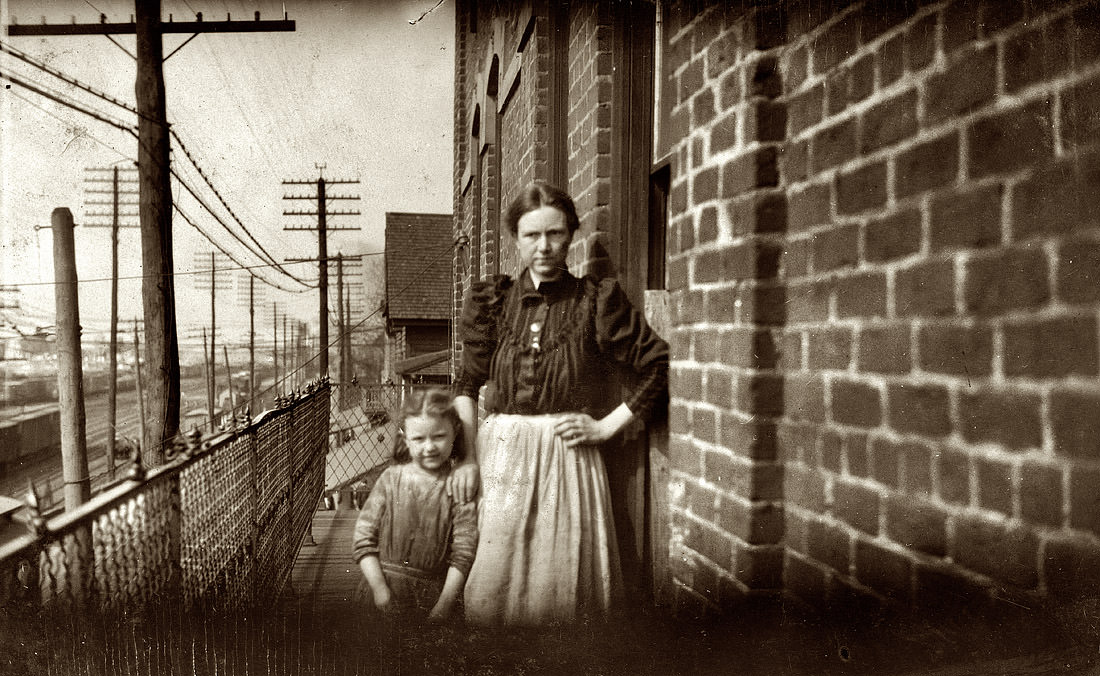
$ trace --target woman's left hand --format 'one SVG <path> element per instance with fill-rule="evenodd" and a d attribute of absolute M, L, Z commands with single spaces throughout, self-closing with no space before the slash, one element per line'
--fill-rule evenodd
<path fill-rule="evenodd" d="M 589 415 L 584 413 L 570 413 L 562 417 L 555 425 L 555 433 L 561 436 L 567 447 L 574 447 L 582 445 L 594 445 L 604 442 L 609 438 L 600 422 Z"/>
<path fill-rule="evenodd" d="M 479 467 L 476 463 L 468 461 L 454 468 L 446 480 L 446 488 L 447 494 L 460 503 L 470 502 L 477 496 L 480 483 Z"/>

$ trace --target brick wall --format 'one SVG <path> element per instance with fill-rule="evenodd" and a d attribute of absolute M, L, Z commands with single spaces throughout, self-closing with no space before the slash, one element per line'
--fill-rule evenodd
<path fill-rule="evenodd" d="M 670 564 L 677 599 L 685 608 L 721 608 L 747 596 L 785 592 L 818 604 L 893 602 L 935 605 L 956 596 L 992 602 L 1019 597 L 1096 595 L 1100 568 L 1100 154 L 1092 141 L 1100 127 L 1100 9 L 1079 3 L 885 2 L 792 2 L 763 9 L 726 8 L 729 3 L 673 2 L 665 29 L 671 154 L 667 265 L 671 291 Z M 611 4 L 570 2 L 567 123 L 569 188 L 577 199 L 585 229 L 571 252 L 571 269 L 583 273 L 602 257 L 613 180 L 607 166 L 616 73 L 609 68 Z M 456 106 L 470 106 L 479 73 L 497 52 L 507 74 L 526 10 L 532 4 L 481 9 L 477 35 L 466 35 L 456 69 Z M 504 107 L 504 128 L 514 116 L 537 123 L 548 113 L 537 78 L 552 68 L 547 21 L 538 16 L 523 52 L 519 86 Z M 523 137 L 517 121 L 502 152 L 502 183 L 541 175 L 538 131 Z M 490 185 L 457 198 L 464 210 L 485 208 Z"/>

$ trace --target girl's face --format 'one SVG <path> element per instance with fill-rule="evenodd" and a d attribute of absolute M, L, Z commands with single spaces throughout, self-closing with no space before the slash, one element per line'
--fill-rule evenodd
<path fill-rule="evenodd" d="M 424 415 L 406 417 L 404 425 L 406 441 L 413 463 L 426 472 L 436 474 L 441 472 L 450 459 L 456 434 L 452 424 L 443 417 Z"/>

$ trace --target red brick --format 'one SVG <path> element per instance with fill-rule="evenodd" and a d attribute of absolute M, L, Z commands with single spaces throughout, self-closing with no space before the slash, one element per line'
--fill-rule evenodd
<path fill-rule="evenodd" d="M 670 386 L 676 397 L 693 401 L 699 401 L 703 400 L 702 375 L 702 369 L 676 365 L 670 367 Z"/>
<path fill-rule="evenodd" d="M 1066 240 L 1059 245 L 1058 257 L 1057 297 L 1065 303 L 1095 303 L 1100 302 L 1100 251 L 1100 241 L 1082 237 Z"/>
<path fill-rule="evenodd" d="M 880 86 L 884 88 L 895 82 L 900 77 L 904 70 L 903 53 L 903 36 L 899 34 L 884 42 L 881 46 L 877 54 L 880 82 Z"/>
<path fill-rule="evenodd" d="M 1007 516 L 1012 516 L 1012 467 L 1005 463 L 992 459 L 978 457 L 974 459 L 977 479 L 977 492 L 978 504 L 981 508 L 1000 512 Z"/>
<path fill-rule="evenodd" d="M 807 179 L 809 162 L 808 155 L 809 145 L 808 141 L 802 141 L 782 144 L 779 159 L 780 171 L 785 185 L 798 182 Z"/>
<path fill-rule="evenodd" d="M 877 104 L 864 113 L 861 120 L 860 151 L 864 153 L 870 153 L 881 148 L 895 144 L 914 135 L 917 129 L 916 118 L 917 93 L 911 89 Z"/>
<path fill-rule="evenodd" d="M 1021 517 L 1024 521 L 1052 527 L 1061 527 L 1063 520 L 1063 473 L 1060 468 L 1028 461 L 1021 466 L 1019 491 L 1021 507 Z"/>
<path fill-rule="evenodd" d="M 760 58 L 755 64 L 752 69 L 751 94 L 769 99 L 777 98 L 783 94 L 783 81 L 777 57 L 768 55 Z"/>
<path fill-rule="evenodd" d="M 699 171 L 695 174 L 692 181 L 692 205 L 699 205 L 707 201 L 715 199 L 718 194 L 718 171 L 714 168 Z"/>
<path fill-rule="evenodd" d="M 861 484 L 839 479 L 833 485 L 833 511 L 839 519 L 856 529 L 873 536 L 879 532 L 880 496 L 876 491 Z"/>
<path fill-rule="evenodd" d="M 874 90 L 874 68 L 875 60 L 873 54 L 866 54 L 853 63 L 850 72 L 849 83 L 849 98 L 854 103 L 862 101 L 871 95 Z"/>
<path fill-rule="evenodd" d="M 826 115 L 831 116 L 835 115 L 843 111 L 847 107 L 848 101 L 848 89 L 849 73 L 847 69 L 838 69 L 830 73 L 826 78 Z"/>
<path fill-rule="evenodd" d="M 943 38 L 944 50 L 949 56 L 959 47 L 978 38 L 979 34 L 979 5 L 977 0 L 955 0 L 946 7 L 943 14 Z"/>
<path fill-rule="evenodd" d="M 750 240 L 742 243 L 702 252 L 696 258 L 692 279 L 694 284 L 703 284 L 774 276 L 777 270 L 781 250 L 773 243 L 762 240 Z"/>
<path fill-rule="evenodd" d="M 754 590 L 779 589 L 782 585 L 784 548 L 771 545 L 757 546 L 747 546 L 735 543 L 735 567 L 733 571 L 738 580 Z"/>
<path fill-rule="evenodd" d="M 988 256 L 970 258 L 966 264 L 966 278 L 964 296 L 967 311 L 974 314 L 986 316 L 1035 307 L 1046 303 L 1049 298 L 1047 279 L 1047 262 L 1043 250 L 1007 249 Z"/>
<path fill-rule="evenodd" d="M 767 100 L 758 100 L 751 103 L 753 115 L 749 120 L 755 122 L 755 133 L 750 135 L 747 131 L 746 135 L 749 139 L 761 142 L 772 142 L 785 140 L 785 133 L 787 121 L 787 107 L 785 103 Z"/>
<path fill-rule="evenodd" d="M 921 229 L 921 216 L 919 211 L 914 208 L 894 213 L 880 219 L 868 221 L 865 227 L 865 237 L 864 254 L 866 261 L 874 263 L 887 262 L 909 256 L 920 251 L 922 234 Z"/>
<path fill-rule="evenodd" d="M 857 360 L 857 370 L 866 373 L 886 373 L 891 374 L 908 373 L 911 369 L 910 329 L 908 324 L 900 325 L 872 325 L 861 328 Z"/>
<path fill-rule="evenodd" d="M 813 69 L 816 74 L 826 73 L 834 68 L 849 56 L 854 53 L 858 46 L 859 34 L 858 27 L 853 19 L 852 15 L 847 15 L 822 32 L 814 42 L 812 47 L 813 61 Z"/>
<path fill-rule="evenodd" d="M 739 294 L 744 310 L 740 315 L 741 321 L 754 323 L 764 326 L 782 326 L 787 322 L 787 301 L 786 286 L 761 282 L 754 285 L 740 288 Z"/>
<path fill-rule="evenodd" d="M 872 436 L 869 445 L 869 452 L 871 464 L 871 476 L 875 481 L 893 488 L 899 487 L 904 447 L 900 444 L 887 437 Z"/>
<path fill-rule="evenodd" d="M 883 206 L 886 201 L 886 187 L 887 175 L 885 163 L 880 161 L 838 174 L 836 179 L 837 199 L 837 211 L 841 214 L 853 214 Z"/>
<path fill-rule="evenodd" d="M 1069 505 L 1070 509 L 1069 522 L 1070 527 L 1089 531 L 1095 535 L 1100 535 L 1100 468 L 1073 466 L 1070 470 L 1069 497 Z"/>
<path fill-rule="evenodd" d="M 1037 566 L 1039 549 L 1037 538 L 1031 531 L 1021 528 L 1008 526 L 976 517 L 961 517 L 956 522 L 955 547 L 955 559 L 959 564 L 1000 581 L 1024 588 L 1034 588 L 1038 581 Z"/>
<path fill-rule="evenodd" d="M 929 65 L 935 57 L 937 24 L 937 14 L 930 14 L 910 26 L 905 36 L 906 67 L 911 72 L 918 71 Z"/>
<path fill-rule="evenodd" d="M 754 372 L 740 375 L 737 380 L 737 393 L 736 404 L 738 409 L 747 413 L 754 413 L 764 415 L 778 415 L 782 413 L 784 400 L 783 387 L 783 378 L 775 373 L 759 372 Z"/>
<path fill-rule="evenodd" d="M 945 260 L 919 264 L 911 267 L 898 270 L 895 279 L 895 313 L 900 317 L 931 317 L 952 315 L 955 311 L 955 273 L 953 261 Z"/>
<path fill-rule="evenodd" d="M 877 427 L 882 422 L 882 410 L 879 391 L 872 386 L 861 382 L 842 380 L 833 380 L 830 385 L 831 398 L 832 420 L 838 423 L 867 428 Z"/>
<path fill-rule="evenodd" d="M 718 238 L 719 231 L 717 213 L 717 209 L 711 205 L 702 210 L 699 215 L 697 227 L 698 237 L 698 243 L 703 244 L 714 241 Z"/>
<path fill-rule="evenodd" d="M 1069 16 L 1063 16 L 1041 26 L 1022 32 L 1006 40 L 1004 47 L 1004 75 L 1006 90 L 1014 93 L 1027 86 L 1039 82 L 1054 79 L 1071 68 L 1075 60 L 1072 51 L 1074 30 Z"/>
<path fill-rule="evenodd" d="M 1100 77 L 1094 77 L 1066 89 L 1062 91 L 1061 118 L 1063 143 L 1071 147 L 1079 145 L 1090 145 L 1095 142 L 1100 132 Z"/>
<path fill-rule="evenodd" d="M 807 283 L 805 284 L 792 284 L 788 289 L 790 308 L 790 315 L 793 323 L 814 323 L 827 320 L 829 316 L 829 302 L 831 291 L 828 285 L 824 283 Z"/>
<path fill-rule="evenodd" d="M 678 103 L 682 104 L 690 100 L 704 85 L 704 62 L 702 58 L 698 58 L 687 65 L 687 67 L 679 74 Z"/>
<path fill-rule="evenodd" d="M 712 125 L 710 132 L 710 148 L 712 153 L 717 153 L 737 145 L 738 141 L 738 116 L 736 111 L 730 111 L 725 114 Z"/>
<path fill-rule="evenodd" d="M 751 42 L 752 46 L 761 51 L 784 45 L 787 41 L 787 15 L 782 6 L 762 6 L 755 14 L 752 35 L 754 39 Z M 734 5 L 728 5 L 727 10 L 737 23 L 741 22 L 743 14 L 743 9 Z"/>
<path fill-rule="evenodd" d="M 939 453 L 938 463 L 940 480 L 938 493 L 941 500 L 945 502 L 966 506 L 971 503 L 970 477 L 971 473 L 971 463 L 970 458 L 966 453 L 956 450 L 944 449 Z"/>
<path fill-rule="evenodd" d="M 1053 430 L 1053 444 L 1056 453 L 1064 457 L 1088 460 L 1100 460 L 1100 395 L 1095 392 L 1080 392 L 1063 389 L 1056 389 L 1051 393 L 1050 406 L 1050 417 Z"/>
<path fill-rule="evenodd" d="M 959 408 L 961 431 L 965 439 L 971 442 L 996 442 L 1013 449 L 1039 448 L 1042 442 L 1040 418 L 1040 401 L 1038 396 L 1014 391 L 989 389 L 981 390 L 968 389 L 960 392 Z"/>
<path fill-rule="evenodd" d="M 817 438 L 817 427 L 811 423 L 796 423 L 787 421 L 778 424 L 777 437 L 779 448 L 779 456 L 784 463 L 796 463 L 805 466 L 813 462 Z"/>
<path fill-rule="evenodd" d="M 898 432 L 916 434 L 928 437 L 941 437 L 951 433 L 950 402 L 947 390 L 941 386 L 924 385 L 898 384 L 889 386 L 887 393 L 889 405 L 890 426 Z"/>
<path fill-rule="evenodd" d="M 760 463 L 724 453 L 711 451 L 704 454 L 704 477 L 711 483 L 724 490 L 748 500 L 772 500 L 782 498 L 781 466 L 775 463 Z"/>
<path fill-rule="evenodd" d="M 787 231 L 787 201 L 783 191 L 760 191 L 739 199 L 731 200 L 728 204 L 728 209 L 731 233 L 734 237 L 747 234 L 781 233 Z"/>
<path fill-rule="evenodd" d="M 784 482 L 785 498 L 789 503 L 815 513 L 822 513 L 825 508 L 825 479 L 820 473 L 801 464 L 787 464 L 785 467 Z"/>
<path fill-rule="evenodd" d="M 705 88 L 696 95 L 692 101 L 692 112 L 691 116 L 692 126 L 697 128 L 705 126 L 715 118 L 717 112 L 713 90 L 709 88 Z"/>
<path fill-rule="evenodd" d="M 947 616 L 955 616 L 961 611 L 972 613 L 984 612 L 990 604 L 987 584 L 953 563 L 918 561 L 915 568 L 915 587 L 914 604 L 924 612 Z"/>
<path fill-rule="evenodd" d="M 819 173 L 836 166 L 842 164 L 855 157 L 858 149 L 857 140 L 857 118 L 851 117 L 843 121 L 821 130 L 815 133 L 811 141 L 811 173 Z"/>
<path fill-rule="evenodd" d="M 692 425 L 691 432 L 695 439 L 709 443 L 716 443 L 718 439 L 717 432 L 717 414 L 713 409 L 704 407 L 693 407 L 691 423 Z"/>
<path fill-rule="evenodd" d="M 992 101 L 996 93 L 996 45 L 970 49 L 951 57 L 948 67 L 943 72 L 931 74 L 926 81 L 925 98 L 925 114 L 929 123 L 936 123 L 959 116 Z"/>
<path fill-rule="evenodd" d="M 927 502 L 907 499 L 889 498 L 885 504 L 885 533 L 892 540 L 907 548 L 934 556 L 944 556 L 946 552 L 946 512 Z"/>
<path fill-rule="evenodd" d="M 807 552 L 808 556 L 824 565 L 845 575 L 849 573 L 851 538 L 844 529 L 819 521 L 812 521 L 808 524 L 807 537 Z"/>
<path fill-rule="evenodd" d="M 1010 173 L 1040 164 L 1053 156 L 1053 121 L 1050 101 L 1044 99 L 973 122 L 969 130 L 969 172 L 971 177 L 980 177 L 996 174 Z"/>
<path fill-rule="evenodd" d="M 1006 376 L 1018 376 L 1036 378 L 1057 378 L 1071 376 L 1095 377 L 1099 374 L 1098 363 L 1097 321 L 1094 315 L 1059 317 L 1004 324 L 1004 368 Z"/>
<path fill-rule="evenodd" d="M 978 378 L 990 374 L 992 366 L 992 332 L 989 328 L 975 326 L 942 324 L 926 324 L 921 327 L 918 337 L 921 370 L 938 373 Z"/>
<path fill-rule="evenodd" d="M 778 358 L 774 338 L 771 332 L 766 330 L 760 330 L 754 327 L 736 327 L 722 332 L 719 342 L 719 348 L 722 362 L 730 366 L 745 368 L 770 368 L 775 366 Z M 714 317 L 714 321 L 718 321 L 718 317 Z"/>
<path fill-rule="evenodd" d="M 749 419 L 745 420 L 743 415 L 732 412 L 724 411 L 720 417 L 720 425 L 721 445 L 740 456 L 753 460 L 772 461 L 778 456 L 776 425 L 770 422 Z"/>
<path fill-rule="evenodd" d="M 836 303 L 838 316 L 842 319 L 858 317 L 883 317 L 886 313 L 886 302 L 887 290 L 885 274 L 877 272 L 866 272 L 845 277 L 838 280 L 836 290 Z"/>
<path fill-rule="evenodd" d="M 695 522 L 691 522 L 684 539 L 684 545 L 688 548 L 723 568 L 732 566 L 733 548 L 732 540 L 728 536 L 715 528 L 709 528 Z M 700 573 L 709 574 L 709 569 L 705 566 L 697 566 L 692 581 L 693 585 L 700 593 L 715 592 L 716 581 L 713 577 L 700 579 Z"/>
<path fill-rule="evenodd" d="M 1083 599 L 1095 599 L 1100 589 L 1100 550 L 1095 541 L 1087 538 L 1057 535 L 1046 541 L 1043 554 L 1043 567 L 1044 579 L 1048 591 L 1054 598 L 1071 602 Z"/>
<path fill-rule="evenodd" d="M 784 411 L 787 417 L 793 420 L 803 420 L 815 422 L 823 422 L 825 418 L 824 391 L 824 382 L 818 377 L 787 374 L 783 389 L 784 401 Z"/>
<path fill-rule="evenodd" d="M 807 90 L 791 97 L 788 101 L 787 110 L 788 129 L 791 137 L 796 137 L 804 130 L 820 122 L 823 116 L 824 98 L 824 85 L 820 83 Z"/>
<path fill-rule="evenodd" d="M 892 550 L 862 539 L 857 539 L 855 550 L 855 575 L 860 582 L 888 598 L 901 601 L 907 600 L 911 595 L 913 562 L 908 558 Z"/>
<path fill-rule="evenodd" d="M 768 503 L 750 503 L 739 500 L 724 500 L 717 524 L 728 533 L 750 544 L 775 544 L 781 539 L 783 526 L 783 509 Z"/>
<path fill-rule="evenodd" d="M 808 355 L 808 368 L 813 371 L 828 370 L 847 370 L 851 361 L 851 352 L 852 334 L 850 329 L 843 327 L 830 327 L 808 331 L 807 335 Z"/>
<path fill-rule="evenodd" d="M 808 275 L 810 271 L 810 239 L 802 238 L 800 239 L 787 239 L 783 259 L 783 276 L 785 280 L 790 281 Z"/>
<path fill-rule="evenodd" d="M 782 68 L 783 80 L 788 90 L 793 91 L 797 89 L 804 81 L 806 77 L 808 68 L 808 51 L 806 45 L 801 45 L 794 49 L 784 50 Z"/>
<path fill-rule="evenodd" d="M 858 244 L 859 230 L 857 225 L 852 224 L 829 229 L 818 233 L 812 240 L 813 267 L 816 273 L 822 273 L 846 267 L 852 267 L 858 264 Z"/>
<path fill-rule="evenodd" d="M 821 183 L 808 186 L 804 189 L 797 192 L 792 192 L 788 197 L 788 225 L 791 232 L 801 232 L 807 230 L 816 225 L 826 223 L 831 220 L 830 187 L 828 183 Z"/>
<path fill-rule="evenodd" d="M 930 241 L 934 252 L 950 247 L 982 247 L 995 246 L 1001 242 L 1002 185 L 998 183 L 979 187 L 965 192 L 954 192 L 935 196 L 931 202 Z"/>
<path fill-rule="evenodd" d="M 803 336 L 801 330 L 786 330 L 782 335 L 778 358 L 774 366 L 786 372 L 793 372 L 804 370 L 802 355 Z"/>
<path fill-rule="evenodd" d="M 1012 203 L 1013 215 L 1013 239 L 1019 241 L 1038 236 L 1063 234 L 1086 228 L 1093 228 L 1100 223 L 1100 218 L 1095 207 L 1095 196 L 1100 189 L 1100 162 L 1095 155 L 1079 155 L 1074 161 L 1058 163 L 1021 182 L 1014 190 Z"/>
<path fill-rule="evenodd" d="M 895 192 L 898 199 L 955 183 L 958 171 L 958 153 L 959 141 L 957 133 L 953 132 L 942 137 L 922 143 L 897 156 L 895 168 Z"/>
<path fill-rule="evenodd" d="M 825 429 L 820 434 L 818 467 L 832 474 L 840 474 L 842 470 L 844 438 L 842 434 L 834 430 Z"/>
<path fill-rule="evenodd" d="M 730 111 L 729 110 L 743 101 L 744 88 L 743 83 L 743 79 L 744 75 L 740 69 L 732 69 L 723 76 L 718 86 L 718 90 L 720 94 L 719 105 L 720 112 Z"/>
<path fill-rule="evenodd" d="M 703 453 L 689 438 L 676 435 L 672 435 L 669 439 L 670 458 L 672 467 L 677 470 L 693 476 L 700 476 L 702 472 L 702 459 Z"/>
<path fill-rule="evenodd" d="M 935 460 L 932 447 L 918 442 L 911 442 L 904 445 L 902 476 L 902 490 L 909 495 L 928 496 L 933 493 L 932 478 L 932 467 Z"/>
<path fill-rule="evenodd" d="M 799 557 L 788 552 L 784 564 L 784 587 L 808 603 L 819 605 L 824 605 L 826 601 L 826 574 L 823 570 Z"/>
<path fill-rule="evenodd" d="M 868 478 L 870 470 L 869 465 L 868 435 L 859 433 L 848 434 L 844 447 L 844 455 L 846 471 L 849 475 L 860 478 Z"/>
<path fill-rule="evenodd" d="M 732 32 L 728 32 L 719 37 L 721 22 L 709 20 L 697 22 L 693 37 L 693 54 L 705 54 L 707 65 L 707 76 L 712 79 L 718 77 L 737 64 L 739 49 L 739 43 L 738 36 Z"/>
<path fill-rule="evenodd" d="M 726 163 L 723 169 L 722 188 L 722 197 L 734 197 L 751 190 L 762 187 L 769 187 L 778 185 L 778 172 L 777 151 L 775 146 L 762 146 L 752 151 L 744 154 L 736 159 Z M 712 153 L 714 149 L 712 144 Z"/>
<path fill-rule="evenodd" d="M 727 405 L 731 396 L 734 377 L 732 371 L 722 368 L 711 367 L 706 369 L 706 381 L 704 401 L 718 407 L 723 407 Z"/>

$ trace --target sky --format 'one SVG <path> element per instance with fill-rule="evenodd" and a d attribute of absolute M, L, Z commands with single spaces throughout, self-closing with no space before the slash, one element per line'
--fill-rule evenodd
<path fill-rule="evenodd" d="M 368 254 L 382 251 L 386 211 L 451 213 L 454 7 L 450 0 L 292 1 L 162 0 L 162 19 L 191 20 L 200 11 L 206 20 L 251 19 L 257 10 L 265 20 L 286 17 L 296 22 L 295 32 L 200 34 L 164 62 L 168 121 L 217 193 L 213 192 L 177 143 L 173 142 L 173 166 L 183 179 L 245 244 L 238 241 L 175 180 L 174 200 L 187 215 L 242 266 L 266 265 L 253 238 L 287 271 L 312 285 L 317 279 L 317 263 L 288 263 L 285 259 L 317 257 L 317 232 L 285 231 L 286 227 L 316 227 L 316 218 L 283 215 L 284 210 L 316 210 L 316 202 L 283 199 L 285 195 L 316 194 L 316 185 L 283 186 L 283 180 L 358 179 L 359 184 L 331 185 L 327 193 L 361 197 L 332 203 L 328 209 L 360 211 L 359 215 L 329 217 L 329 226 L 360 229 L 329 233 L 329 254 Z M 109 323 L 110 229 L 87 227 L 97 222 L 87 202 L 105 197 L 88 192 L 106 186 L 85 179 L 109 175 L 110 166 L 133 167 L 137 139 L 121 130 L 0 78 L 0 122 L 0 305 L 20 305 L 0 310 L 0 335 L 14 324 L 22 331 L 53 324 L 54 295 L 51 233 L 45 227 L 54 208 L 69 207 L 76 223 L 81 322 L 86 340 L 104 340 Z M 135 107 L 133 36 L 115 36 L 118 46 L 103 36 L 9 37 L 4 31 L 1 42 L 103 94 Z M 200 327 L 209 324 L 209 280 L 193 274 L 216 248 L 177 213 L 173 219 L 178 325 L 182 352 L 202 342 Z M 0 0 L 0 23 L 97 23 L 101 12 L 112 22 L 130 21 L 134 4 L 109 0 Z M 295 293 L 256 283 L 263 309 L 255 318 L 270 338 L 271 306 L 316 326 L 319 294 L 270 266 L 255 269 L 257 276 Z M 136 126 L 136 115 L 19 60 L 10 52 L 0 53 L 0 72 L 47 88 L 109 119 Z M 126 320 L 141 315 L 139 230 L 132 228 L 120 231 L 120 317 Z M 217 308 L 219 334 L 231 339 L 247 331 L 247 275 L 233 271 L 219 286 Z M 357 299 L 364 313 L 375 309 L 381 292 L 371 283 Z M 167 56 L 190 36 L 165 35 L 164 52 Z M 380 270 L 381 256 L 368 256 L 360 269 Z M 221 200 L 252 235 L 246 235 Z"/>

